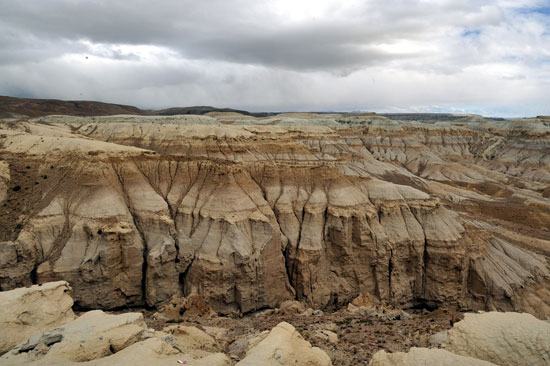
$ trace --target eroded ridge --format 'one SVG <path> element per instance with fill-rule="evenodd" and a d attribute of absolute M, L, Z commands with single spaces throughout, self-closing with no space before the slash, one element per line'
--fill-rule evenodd
<path fill-rule="evenodd" d="M 33 119 L 3 120 L 0 124 L 1 163 L 0 173 L 0 286 L 3 290 L 31 284 L 63 279 L 71 283 L 76 304 L 84 308 L 115 308 L 123 306 L 154 306 L 176 295 L 201 294 L 219 313 L 244 312 L 275 306 L 286 299 L 297 299 L 316 307 L 340 306 L 363 293 L 400 306 L 453 305 L 465 308 L 525 311 L 541 317 L 550 315 L 550 273 L 548 260 L 550 249 L 550 123 L 544 119 L 493 121 L 472 117 L 434 124 L 392 121 L 376 115 L 361 116 L 290 114 L 259 118 L 230 113 L 214 113 L 203 116 L 131 116 L 85 117 L 50 116 Z"/>

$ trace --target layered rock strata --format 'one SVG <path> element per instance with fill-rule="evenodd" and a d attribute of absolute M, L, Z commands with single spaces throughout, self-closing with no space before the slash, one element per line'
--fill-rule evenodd
<path fill-rule="evenodd" d="M 402 306 L 456 305 L 467 308 L 527 311 L 542 318 L 550 315 L 550 203 L 547 192 L 550 186 L 550 128 L 544 120 L 488 121 L 472 118 L 436 124 L 391 121 L 379 116 L 357 116 L 292 114 L 257 119 L 232 113 L 207 116 L 136 117 L 124 116 L 86 118 L 55 116 L 26 120 L 5 120 L 0 123 L 0 199 L 0 288 L 4 290 L 24 285 L 62 279 L 70 281 L 77 306 L 85 308 L 111 308 L 161 304 L 173 297 L 199 293 L 214 310 L 224 313 L 248 312 L 296 299 L 315 307 L 339 306 L 362 294 L 369 294 L 381 301 Z"/>

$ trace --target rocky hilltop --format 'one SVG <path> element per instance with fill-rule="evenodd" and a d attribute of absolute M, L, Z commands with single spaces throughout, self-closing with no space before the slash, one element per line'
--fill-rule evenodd
<path fill-rule="evenodd" d="M 498 121 L 473 116 L 442 122 L 397 121 L 373 114 L 353 115 L 292 113 L 260 118 L 230 112 L 213 112 L 198 116 L 137 116 L 81 117 L 59 116 L 5 118 L 0 121 L 0 290 L 50 281 L 68 280 L 76 306 L 87 309 L 111 309 L 129 306 L 156 306 L 177 295 L 201 294 L 218 313 L 245 313 L 274 306 L 293 298 L 316 308 L 341 307 L 362 293 L 401 307 L 426 307 L 451 306 L 473 309 L 528 312 L 540 318 L 550 317 L 550 120 L 544 118 Z"/>

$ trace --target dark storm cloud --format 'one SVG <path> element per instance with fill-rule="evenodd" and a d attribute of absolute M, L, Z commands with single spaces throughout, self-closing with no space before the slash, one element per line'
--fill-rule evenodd
<path fill-rule="evenodd" d="M 376 2 L 358 2 L 345 14 L 327 14 L 321 18 L 306 17 L 299 22 L 288 21 L 285 16 L 292 16 L 292 11 L 288 14 L 278 14 L 261 1 L 95 1 L 27 0 L 23 1 L 3 1 L 0 20 L 5 31 L 0 37 L 0 42 L 8 40 L 28 44 L 29 39 L 34 39 L 36 48 L 54 50 L 50 42 L 65 41 L 65 52 L 74 51 L 78 41 L 85 40 L 96 43 L 115 44 L 158 45 L 168 47 L 188 58 L 220 60 L 241 63 L 248 63 L 302 70 L 323 70 L 334 71 L 365 66 L 399 57 L 376 47 L 380 43 L 402 38 L 414 39 L 429 36 L 428 31 L 445 23 L 454 23 L 450 16 L 457 16 L 475 23 L 477 18 L 487 22 L 485 11 L 480 5 L 458 6 L 454 5 L 440 6 L 411 2 L 406 6 L 397 1 L 390 11 L 381 12 Z M 28 55 L 20 53 L 21 61 L 27 60 Z M 425 17 L 428 9 L 430 16 Z"/>
<path fill-rule="evenodd" d="M 535 10 L 546 4 L 544 0 L 409 0 L 202 0 L 133 0 L 0 0 L 0 94 L 73 99 L 98 99 L 150 107 L 199 104 L 211 104 L 254 109 L 286 110 L 329 109 L 376 109 L 409 108 L 417 110 L 441 110 L 446 105 L 524 105 L 522 100 L 535 99 L 530 105 L 546 105 L 543 96 L 549 93 L 550 65 L 539 60 L 549 60 L 548 14 Z"/>

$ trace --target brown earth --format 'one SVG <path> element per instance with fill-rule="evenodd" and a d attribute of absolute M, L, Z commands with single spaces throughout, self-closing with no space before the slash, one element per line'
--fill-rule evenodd
<path fill-rule="evenodd" d="M 334 312 L 325 312 L 318 316 L 296 314 L 292 315 L 262 311 L 241 317 L 189 318 L 176 323 L 184 325 L 196 326 L 200 329 L 209 331 L 209 327 L 220 328 L 224 330 L 218 340 L 226 354 L 231 354 L 234 349 L 234 342 L 239 340 L 271 329 L 283 321 L 290 323 L 299 331 L 302 336 L 314 346 L 322 349 L 329 355 L 334 366 L 343 366 L 366 365 L 370 360 L 373 354 L 380 350 L 385 350 L 389 352 L 406 352 L 412 347 L 430 347 L 429 339 L 433 334 L 450 329 L 454 323 L 462 319 L 464 315 L 453 308 L 441 308 L 434 311 L 422 310 L 410 310 L 410 318 L 388 320 L 375 317 L 366 317 L 360 314 L 351 314 L 345 310 Z M 176 322 L 157 319 L 155 312 L 143 310 L 144 317 L 148 326 L 156 330 L 160 330 Z M 334 344 L 325 339 L 319 338 L 318 333 L 324 330 L 328 330 L 337 334 L 338 342 Z"/>
<path fill-rule="evenodd" d="M 550 183 L 550 128 L 541 120 L 492 121 L 475 118 L 437 124 L 391 121 L 379 116 L 320 115 L 300 113 L 261 118 L 218 112 L 204 115 L 81 117 L 57 116 L 0 120 L 0 290 L 60 279 L 70 281 L 77 307 L 111 309 L 130 306 L 158 306 L 175 296 L 199 294 L 220 314 L 246 314 L 273 307 L 293 298 L 313 308 L 339 309 L 361 293 L 399 307 L 416 307 L 527 311 L 543 319 L 550 315 L 550 267 L 548 262 L 550 215 L 550 201 L 545 193 Z"/>

